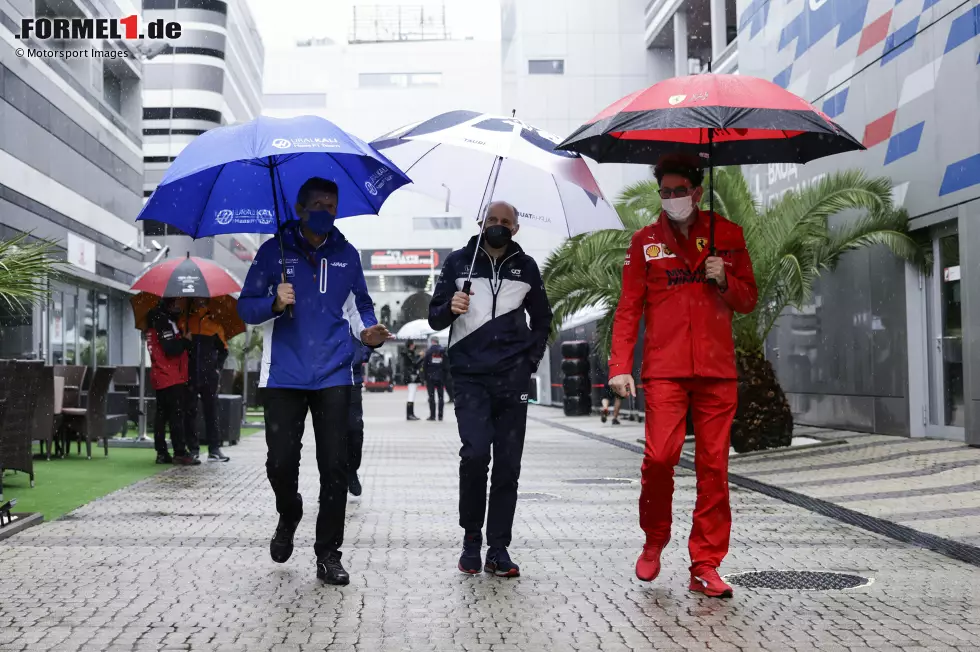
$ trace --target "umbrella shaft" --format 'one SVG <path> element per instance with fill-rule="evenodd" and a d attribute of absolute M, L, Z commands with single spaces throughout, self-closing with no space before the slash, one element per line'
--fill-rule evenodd
<path fill-rule="evenodd" d="M 481 201 L 480 213 L 478 217 L 482 217 L 482 221 L 473 256 L 463 291 L 468 294 L 471 288 L 471 280 L 476 263 L 477 257 L 481 244 L 483 233 L 486 227 L 486 220 L 488 208 L 492 200 L 502 164 L 503 157 L 499 156 L 495 160 L 487 186 L 487 188 Z"/>

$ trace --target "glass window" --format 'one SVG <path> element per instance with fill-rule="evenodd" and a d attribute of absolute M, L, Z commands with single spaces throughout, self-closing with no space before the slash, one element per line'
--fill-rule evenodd
<path fill-rule="evenodd" d="M 96 366 L 107 366 L 109 363 L 109 333 L 110 329 L 109 322 L 109 299 L 107 295 L 99 292 L 96 296 L 96 309 L 95 313 L 96 319 Z"/>
<path fill-rule="evenodd" d="M 52 364 L 56 365 L 65 364 L 64 359 L 64 317 L 62 304 L 63 298 L 62 292 L 52 292 L 49 313 L 49 358 Z"/>
<path fill-rule="evenodd" d="M 441 86 L 442 78 L 442 73 L 359 73 L 359 86 L 363 88 L 397 88 L 420 87 L 436 87 Z"/>
<path fill-rule="evenodd" d="M 322 108 L 326 107 L 327 97 L 325 93 L 283 93 L 279 94 L 268 94 L 263 97 L 263 104 L 265 108 L 274 109 Z"/>
<path fill-rule="evenodd" d="M 414 230 L 458 230 L 462 229 L 462 217 L 415 217 L 413 220 L 413 226 Z"/>
<path fill-rule="evenodd" d="M 79 323 L 78 350 L 80 354 L 76 364 L 94 367 L 95 363 L 94 347 L 95 339 L 95 315 L 93 303 L 94 299 L 94 293 L 85 289 L 79 289 L 76 318 Z"/>
<path fill-rule="evenodd" d="M 123 84 L 119 77 L 114 74 L 108 66 L 103 64 L 103 97 L 106 103 L 118 113 L 122 113 L 122 90 Z"/>
<path fill-rule="evenodd" d="M 29 307 L 25 310 L 12 309 L 6 302 L 0 300 L 0 359 L 29 359 L 34 357 L 33 348 L 33 310 Z"/>
<path fill-rule="evenodd" d="M 535 60 L 533 59 L 528 61 L 528 73 L 532 75 L 564 75 L 564 60 L 560 59 L 549 59 Z"/>
<path fill-rule="evenodd" d="M 78 333 L 76 318 L 75 296 L 66 294 L 64 297 L 64 304 L 63 308 L 64 312 L 63 353 L 63 364 L 70 365 L 77 364 L 76 347 L 77 347 L 76 340 Z"/>

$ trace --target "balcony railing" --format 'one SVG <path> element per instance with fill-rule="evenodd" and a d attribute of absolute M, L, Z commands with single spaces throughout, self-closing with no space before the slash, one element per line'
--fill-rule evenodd
<path fill-rule="evenodd" d="M 371 6 L 354 6 L 349 43 L 372 43 L 426 41 L 442 41 L 452 39 L 446 20 L 446 10 L 444 5 L 375 5 Z"/>

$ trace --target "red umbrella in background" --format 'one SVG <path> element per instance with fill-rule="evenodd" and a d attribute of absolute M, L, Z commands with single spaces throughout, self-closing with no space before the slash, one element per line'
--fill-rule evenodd
<path fill-rule="evenodd" d="M 801 98 L 769 81 L 741 75 L 704 74 L 669 79 L 619 100 L 572 134 L 556 148 L 576 152 L 601 162 L 656 164 L 664 155 L 675 153 L 694 155 L 705 161 L 705 166 L 774 163 L 802 163 L 839 153 L 866 149 L 863 145 L 823 113 Z M 713 193 L 710 193 L 711 249 L 714 253 L 714 230 Z"/>
<path fill-rule="evenodd" d="M 142 274 L 133 285 L 132 289 L 161 297 L 174 298 L 182 297 L 199 298 L 209 298 L 237 293 L 241 291 L 241 283 L 225 269 L 210 260 L 192 257 L 188 254 L 186 258 L 169 260 L 154 266 Z"/>
<path fill-rule="evenodd" d="M 159 302 L 161 298 L 209 298 L 208 309 L 213 320 L 223 328 L 226 341 L 246 331 L 246 326 L 237 313 L 237 300 L 232 295 L 241 292 L 241 283 L 224 268 L 209 260 L 189 256 L 185 258 L 169 260 L 150 268 L 137 279 L 132 288 L 140 292 L 131 299 L 137 329 L 143 330 L 147 327 L 146 316 Z"/>
<path fill-rule="evenodd" d="M 133 309 L 136 328 L 143 332 L 148 328 L 147 315 L 163 298 L 208 298 L 208 316 L 213 323 L 222 326 L 225 342 L 246 331 L 246 326 L 237 313 L 237 300 L 233 295 L 241 292 L 241 283 L 224 268 L 209 260 L 193 257 L 188 254 L 185 258 L 169 260 L 147 269 L 135 282 L 131 289 L 138 291 L 130 300 Z M 139 407 L 139 439 L 145 439 L 145 345 L 141 347 Z M 189 313 L 184 319 L 190 321 Z"/>

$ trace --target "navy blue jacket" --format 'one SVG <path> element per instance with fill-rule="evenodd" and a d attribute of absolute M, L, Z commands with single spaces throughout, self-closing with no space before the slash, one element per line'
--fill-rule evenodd
<path fill-rule="evenodd" d="M 363 384 L 363 377 L 364 365 L 369 359 L 373 350 L 355 339 L 355 352 L 353 360 L 354 380 L 354 385 L 359 385 Z"/>
<path fill-rule="evenodd" d="M 451 301 L 455 291 L 461 291 L 469 270 L 476 244 L 475 235 L 465 248 L 453 252 L 446 260 L 430 304 L 429 327 L 438 332 L 451 326 L 449 341 L 450 370 L 453 375 L 496 374 L 512 369 L 520 364 L 527 364 L 535 371 L 545 353 L 553 315 L 536 262 L 514 241 L 499 261 L 494 261 L 481 246 L 472 278 L 472 293 L 468 314 L 456 315 L 451 312 Z"/>
<path fill-rule="evenodd" d="M 444 381 L 444 366 L 447 361 L 445 349 L 440 345 L 430 345 L 425 355 L 423 364 L 424 374 L 426 381 L 440 383 Z"/>
<path fill-rule="evenodd" d="M 301 233 L 298 222 L 289 222 L 281 232 L 285 250 L 286 278 L 294 287 L 297 302 L 292 318 L 287 313 L 275 314 L 272 309 L 282 273 L 279 245 L 275 239 L 265 242 L 258 251 L 245 281 L 238 303 L 238 313 L 247 324 L 265 324 L 264 354 L 261 368 L 260 387 L 314 390 L 355 384 L 354 358 L 361 331 L 377 323 L 357 251 L 335 227 L 321 246 L 315 250 Z"/>

